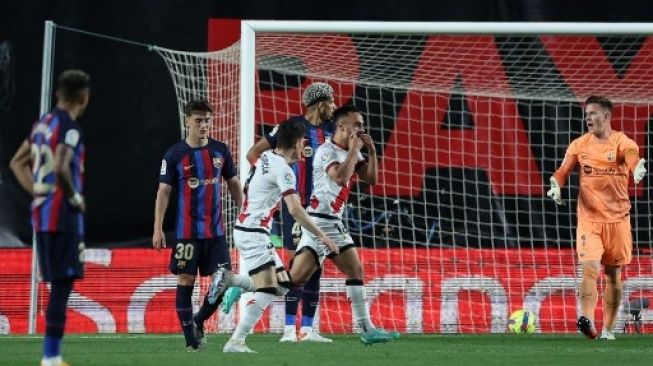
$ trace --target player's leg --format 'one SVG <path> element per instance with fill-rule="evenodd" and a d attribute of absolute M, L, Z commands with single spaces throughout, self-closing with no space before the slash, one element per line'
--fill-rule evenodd
<path fill-rule="evenodd" d="M 597 336 L 597 332 L 594 323 L 594 315 L 598 299 L 597 281 L 600 269 L 599 260 L 594 260 L 581 262 L 582 276 L 579 293 L 581 308 L 581 315 L 577 322 L 577 328 L 590 339 L 595 339 Z"/>
<path fill-rule="evenodd" d="M 395 332 L 388 332 L 382 329 L 375 327 L 371 320 L 370 314 L 365 302 L 366 294 L 363 278 L 363 270 L 356 249 L 351 245 L 342 246 L 338 255 L 332 257 L 332 259 L 341 272 L 347 276 L 346 283 L 346 292 L 351 305 L 353 315 L 361 331 L 361 341 L 366 344 L 378 343 L 382 343 L 392 339 L 399 338 L 399 334 Z"/>
<path fill-rule="evenodd" d="M 295 252 L 301 238 L 301 227 L 290 214 L 284 202 L 282 202 L 281 215 L 282 220 L 281 224 L 283 245 L 289 261 L 288 268 L 289 271 L 293 268 Z M 302 297 L 303 291 L 303 287 L 294 287 L 289 290 L 285 297 L 285 323 L 284 332 L 279 342 L 297 342 L 297 336 L 296 321 L 300 298 Z"/>
<path fill-rule="evenodd" d="M 582 275 L 579 291 L 581 310 L 581 315 L 577 322 L 577 328 L 590 339 L 594 339 L 598 336 L 594 323 L 594 315 L 598 299 L 598 292 L 597 283 L 600 270 L 600 261 L 603 255 L 604 250 L 601 235 L 602 228 L 600 224 L 579 222 L 578 225 L 576 239 L 576 246 L 579 262 L 581 263 Z"/>
<path fill-rule="evenodd" d="M 245 339 L 270 303 L 277 295 L 277 267 L 282 269 L 283 265 L 273 246 L 270 242 L 268 233 L 238 229 L 234 231 L 234 240 L 243 258 L 245 258 L 242 268 L 247 271 L 253 282 L 255 290 L 251 300 L 247 303 L 241 316 L 237 327 L 230 339 L 223 348 L 223 352 L 254 352 L 245 345 Z"/>
<path fill-rule="evenodd" d="M 622 296 L 621 267 L 630 263 L 632 258 L 632 239 L 630 222 L 629 220 L 619 223 L 602 224 L 606 227 L 606 234 L 604 238 L 605 246 L 605 252 L 602 259 L 604 265 L 604 272 L 605 284 L 603 300 L 604 307 L 603 328 L 601 339 L 611 340 L 615 339 L 613 329 L 618 317 L 618 311 L 621 301 Z"/>
<path fill-rule="evenodd" d="M 296 337 L 299 341 L 320 342 L 325 342 L 329 343 L 333 340 L 321 336 L 318 331 L 314 328 L 314 323 L 315 315 L 319 305 L 320 297 L 320 282 L 322 270 L 319 264 L 313 274 L 304 285 L 301 292 L 302 314 L 300 330 Z M 294 223 L 292 231 L 293 244 L 298 245 L 301 240 L 302 229 L 299 223 Z M 295 316 L 289 309 L 288 295 L 286 298 L 286 331 L 288 331 L 288 326 L 291 320 L 295 320 Z M 295 304 L 293 310 L 295 315 L 297 311 L 297 304 Z M 294 326 L 294 322 L 291 324 Z"/>
<path fill-rule="evenodd" d="M 58 233 L 37 233 L 37 248 L 41 270 L 44 280 L 51 283 L 51 290 L 46 312 L 46 326 L 43 347 L 43 358 L 41 362 L 41 366 L 61 365 L 65 364 L 62 359 L 61 352 L 61 344 L 63 339 L 66 319 L 66 309 L 69 297 L 73 287 L 73 281 L 78 278 L 83 278 L 83 267 L 82 260 L 83 244 L 77 235 Z"/>
<path fill-rule="evenodd" d="M 274 262 L 269 262 L 254 269 L 249 272 L 257 289 L 254 292 L 252 299 L 248 301 L 240 318 L 240 320 L 234 332 L 229 340 L 225 345 L 223 349 L 224 353 L 237 352 L 254 352 L 246 346 L 245 341 L 247 336 L 261 317 L 267 307 L 276 296 L 277 289 L 276 270 Z"/>
<path fill-rule="evenodd" d="M 231 269 L 231 262 L 227 243 L 224 236 L 220 236 L 215 238 L 199 241 L 196 249 L 200 251 L 198 260 L 198 264 L 200 276 L 204 276 L 211 275 L 220 269 L 230 271 Z M 197 314 L 193 315 L 195 337 L 200 345 L 206 345 L 206 340 L 204 330 L 204 323 L 216 310 L 220 304 L 223 294 L 220 294 L 216 300 L 212 304 L 209 300 L 209 290 L 204 297 L 203 302 Z"/>
<path fill-rule="evenodd" d="M 604 271 L 605 284 L 603 302 L 603 330 L 601 335 L 601 339 L 614 340 L 613 328 L 617 319 L 618 311 L 620 305 L 622 293 L 621 272 L 621 266 L 604 265 Z"/>
<path fill-rule="evenodd" d="M 172 273 L 177 275 L 176 302 L 176 312 L 185 338 L 186 350 L 190 352 L 198 351 L 201 346 L 195 336 L 194 331 L 192 300 L 192 295 L 195 282 L 195 278 L 198 268 L 198 248 L 196 241 L 190 240 L 185 241 L 180 241 L 172 248 L 169 269 Z"/>
<path fill-rule="evenodd" d="M 322 269 L 318 267 L 306 284 L 304 286 L 302 294 L 302 311 L 301 326 L 298 335 L 298 340 L 303 342 L 307 341 L 312 342 L 324 342 L 329 343 L 333 341 L 319 334 L 318 330 L 314 328 L 314 319 L 319 305 L 320 297 L 320 282 L 322 271 Z"/>

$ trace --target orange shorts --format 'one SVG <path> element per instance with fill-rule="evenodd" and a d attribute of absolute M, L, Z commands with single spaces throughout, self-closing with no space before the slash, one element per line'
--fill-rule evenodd
<path fill-rule="evenodd" d="M 579 261 L 600 260 L 602 265 L 621 265 L 630 264 L 632 257 L 632 234 L 630 220 L 620 222 L 606 223 L 578 222 L 576 241 L 576 248 Z"/>

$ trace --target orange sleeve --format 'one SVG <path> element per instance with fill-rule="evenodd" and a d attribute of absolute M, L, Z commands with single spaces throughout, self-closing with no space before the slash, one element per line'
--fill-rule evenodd
<path fill-rule="evenodd" d="M 625 160 L 626 165 L 631 172 L 633 172 L 636 166 L 640 159 L 639 154 L 639 149 L 636 143 L 632 140 L 626 137 L 623 142 L 619 144 L 618 150 L 618 154 L 624 157 L 624 162 Z"/>
<path fill-rule="evenodd" d="M 553 176 L 556 180 L 560 187 L 564 186 L 567 179 L 572 170 L 575 166 L 578 161 L 578 146 L 577 139 L 571 143 L 567 149 L 564 160 L 559 168 L 554 172 Z"/>

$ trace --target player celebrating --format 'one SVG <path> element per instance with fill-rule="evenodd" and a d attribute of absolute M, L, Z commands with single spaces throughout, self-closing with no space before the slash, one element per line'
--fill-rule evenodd
<path fill-rule="evenodd" d="M 189 101 L 185 107 L 185 125 L 188 130 L 188 137 L 174 145 L 166 151 L 160 170 L 160 181 L 156 199 L 154 230 L 152 241 L 155 249 L 166 248 L 166 242 L 163 230 L 163 221 L 173 186 L 177 189 L 176 245 L 172 248 L 169 270 L 177 276 L 176 308 L 186 341 L 186 350 L 190 352 L 199 350 L 205 343 L 203 323 L 215 310 L 221 301 L 209 303 L 206 296 L 198 313 L 193 317 L 192 311 L 191 298 L 198 269 L 201 276 L 212 275 L 218 268 L 231 269 L 231 263 L 222 220 L 221 178 L 225 180 L 232 198 L 239 208 L 242 200 L 240 186 L 229 149 L 226 144 L 207 137 L 213 111 L 207 101 Z"/>
<path fill-rule="evenodd" d="M 331 258 L 343 274 L 347 275 L 346 284 L 347 296 L 351 303 L 352 312 L 361 331 L 361 341 L 366 344 L 383 342 L 400 336 L 396 332 L 388 332 L 373 325 L 365 302 L 364 273 L 352 239 L 341 220 L 349 194 L 352 177 L 356 172 L 360 179 L 370 184 L 375 184 L 377 177 L 377 159 L 375 146 L 370 136 L 364 133 L 363 118 L 361 113 L 355 106 L 344 106 L 334 111 L 334 118 L 336 131 L 332 141 L 328 141 L 319 147 L 316 153 L 313 167 L 314 189 L 307 212 L 324 232 L 337 243 L 340 253 L 334 252 L 312 233 L 304 230 L 298 247 L 294 265 L 291 270 L 292 286 L 302 286 L 321 266 L 325 257 Z M 364 159 L 360 151 L 363 146 L 368 150 L 368 160 Z"/>
<path fill-rule="evenodd" d="M 289 212 L 304 228 L 331 250 L 339 252 L 334 242 L 325 235 L 311 220 L 302 206 L 299 196 L 296 191 L 296 178 L 289 164 L 295 162 L 300 158 L 303 148 L 304 127 L 298 120 L 288 120 L 279 125 L 276 134 L 276 148 L 263 153 L 252 167 L 245 188 L 245 201 L 234 229 L 234 240 L 244 261 L 244 265 L 252 279 L 256 289 L 252 299 L 247 304 L 235 332 L 223 348 L 223 352 L 254 352 L 245 345 L 245 339 L 264 311 L 277 294 L 279 283 L 288 285 L 289 279 L 278 256 L 269 239 L 269 229 L 273 214 L 277 209 L 282 197 L 286 204 Z M 219 294 L 225 286 L 232 285 L 231 280 L 234 276 L 224 276 L 214 275 L 210 293 Z"/>
<path fill-rule="evenodd" d="M 591 96 L 585 102 L 585 119 L 589 132 L 574 140 L 568 148 L 561 166 L 550 179 L 551 188 L 547 193 L 558 205 L 562 204 L 560 189 L 577 163 L 580 167 L 580 182 L 577 212 L 578 221 L 576 240 L 576 249 L 582 268 L 583 277 L 580 284 L 581 315 L 576 327 L 590 339 L 594 339 L 598 336 L 594 324 L 594 313 L 598 299 L 597 280 L 602 263 L 605 277 L 603 331 L 600 339 L 614 340 L 613 328 L 617 319 L 617 313 L 622 296 L 621 267 L 631 262 L 632 241 L 629 211 L 631 207 L 627 190 L 629 170 L 633 173 L 633 180 L 637 185 L 646 174 L 645 159 L 640 159 L 636 143 L 621 132 L 613 131 L 611 127 L 612 102 L 605 97 Z"/>
<path fill-rule="evenodd" d="M 51 283 L 51 291 L 45 316 L 46 320 L 42 366 L 53 366 L 68 365 L 62 359 L 60 350 L 65 328 L 67 303 L 75 280 L 83 278 L 84 223 L 83 218 L 85 207 L 83 196 L 83 179 L 85 151 L 80 125 L 75 121 L 84 113 L 89 101 L 90 78 L 85 72 L 78 70 L 67 70 L 60 75 L 56 92 L 57 104 L 53 111 L 42 117 L 33 127 L 29 139 L 25 140 L 11 160 L 10 166 L 22 187 L 33 195 L 32 210 L 32 223 L 36 238 L 37 251 L 43 280 Z"/>
<path fill-rule="evenodd" d="M 302 96 L 302 101 L 306 109 L 305 115 L 301 115 L 290 118 L 305 127 L 305 137 L 306 141 L 303 151 L 304 158 L 291 166 L 298 180 L 296 188 L 304 208 L 308 206 L 313 187 L 313 179 L 312 175 L 315 150 L 324 142 L 325 138 L 333 135 L 333 124 L 330 120 L 335 109 L 333 94 L 333 89 L 329 84 L 318 82 L 308 86 Z M 318 269 L 302 288 L 293 289 L 286 295 L 286 316 L 284 333 L 280 341 L 285 342 L 309 341 L 316 342 L 332 342 L 332 340 L 322 336 L 312 327 L 319 300 L 321 269 Z M 282 229 L 283 244 L 290 259 L 290 269 L 292 266 L 296 247 L 300 239 L 301 229 L 289 212 L 284 200 L 282 203 L 282 221 L 281 225 Z M 264 151 L 276 147 L 277 139 L 274 130 L 256 143 L 248 152 L 247 157 L 250 162 L 254 162 Z M 225 296 L 224 309 L 227 313 L 233 303 L 240 295 L 240 288 L 233 287 Z M 296 327 L 296 316 L 300 296 L 302 301 L 302 312 L 301 327 L 298 335 Z"/>

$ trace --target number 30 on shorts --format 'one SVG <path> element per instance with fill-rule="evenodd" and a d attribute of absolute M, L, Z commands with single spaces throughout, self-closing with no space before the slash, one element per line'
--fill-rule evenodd
<path fill-rule="evenodd" d="M 176 246 L 176 252 L 174 258 L 178 260 L 185 260 L 189 261 L 193 258 L 194 247 L 192 243 L 188 243 L 186 244 L 182 243 L 178 243 Z"/>

